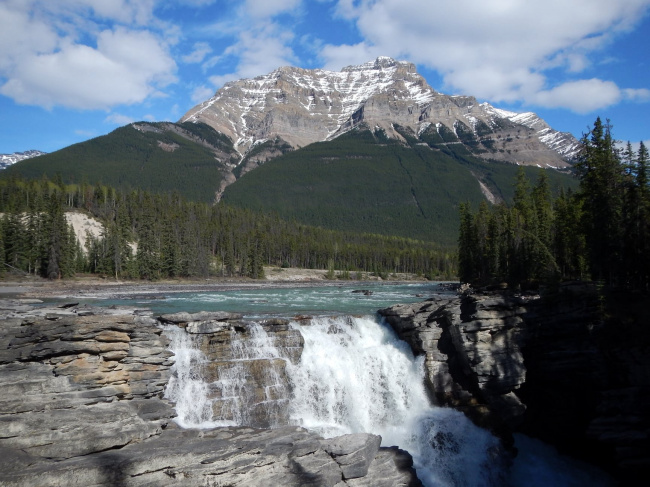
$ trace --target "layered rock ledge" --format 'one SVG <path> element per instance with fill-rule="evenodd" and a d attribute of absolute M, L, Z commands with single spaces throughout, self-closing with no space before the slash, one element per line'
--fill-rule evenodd
<path fill-rule="evenodd" d="M 34 301 L 4 300 L 0 302 L 0 422 L 0 484 L 11 486 L 66 486 L 85 485 L 128 486 L 160 485 L 243 486 L 421 486 L 414 471 L 411 455 L 397 448 L 380 448 L 380 437 L 370 434 L 347 435 L 326 440 L 300 427 L 282 426 L 272 429 L 229 427 L 204 430 L 179 428 L 173 420 L 175 413 L 173 405 L 162 396 L 175 364 L 162 325 L 182 327 L 203 340 L 205 347 L 217 355 L 227 352 L 226 341 L 251 332 L 252 328 L 234 316 L 192 315 L 170 315 L 157 320 L 148 310 L 92 308 L 71 304 L 56 308 L 44 308 Z M 301 347 L 284 322 L 257 323 L 285 341 L 287 356 L 299 357 Z"/>
<path fill-rule="evenodd" d="M 399 336 L 409 343 L 415 354 L 424 355 L 428 388 L 437 403 L 461 409 L 476 423 L 493 431 L 508 442 L 512 432 L 522 431 L 557 446 L 564 451 L 607 468 L 626 484 L 635 485 L 635 480 L 650 473 L 650 331 L 641 323 L 612 322 L 603 318 L 602 303 L 594 287 L 582 285 L 566 285 L 552 298 L 529 297 L 501 293 L 438 297 L 416 304 L 397 305 L 380 311 Z"/>

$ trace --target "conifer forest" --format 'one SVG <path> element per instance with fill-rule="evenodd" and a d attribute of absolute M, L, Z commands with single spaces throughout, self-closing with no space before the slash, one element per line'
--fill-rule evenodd
<path fill-rule="evenodd" d="M 635 152 L 629 142 L 623 150 L 616 145 L 609 122 L 604 123 L 598 117 L 589 133 L 582 137 L 582 149 L 574 168 L 580 184 L 576 191 L 562 192 L 556 199 L 551 197 L 546 173 L 541 170 L 536 181 L 531 183 L 521 170 L 517 176 L 513 204 L 489 206 L 483 202 L 475 212 L 465 203 L 460 208 L 459 257 L 459 276 L 461 281 L 488 284 L 506 283 L 513 287 L 557 282 L 568 279 L 593 279 L 614 288 L 647 292 L 650 282 L 650 189 L 648 185 L 648 151 L 642 141 Z"/>
<path fill-rule="evenodd" d="M 265 266 L 328 269 L 328 277 L 351 279 L 370 273 L 386 278 L 392 273 L 410 273 L 430 278 L 449 279 L 456 274 L 456 257 L 453 249 L 444 249 L 432 243 L 397 237 L 340 232 L 284 221 L 272 215 L 260 215 L 247 210 L 199 202 L 189 202 L 177 193 L 154 193 L 142 190 L 122 191 L 102 185 L 64 184 L 61 178 L 28 180 L 13 176 L 0 180 L 0 266 L 3 270 L 33 274 L 52 279 L 71 277 L 82 272 L 118 278 L 149 279 L 207 277 L 211 276 L 263 278 Z M 105 230 L 99 238 L 88 235 L 86 249 L 81 247 L 65 217 L 67 211 L 82 212 L 101 221 Z"/>

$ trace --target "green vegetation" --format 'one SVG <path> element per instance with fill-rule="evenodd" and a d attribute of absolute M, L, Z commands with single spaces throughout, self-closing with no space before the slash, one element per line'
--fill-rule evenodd
<path fill-rule="evenodd" d="M 223 199 L 227 204 L 258 212 L 271 211 L 286 219 L 337 230 L 392 235 L 437 242 L 442 245 L 453 246 L 458 235 L 458 201 L 467 201 L 476 206 L 485 198 L 480 189 L 479 180 L 497 197 L 511 202 L 513 195 L 511 183 L 518 166 L 496 162 L 487 162 L 471 155 L 463 144 L 444 142 L 458 140 L 452 132 L 430 130 L 420 135 L 419 140 L 411 133 L 396 126 L 409 145 L 383 137 L 381 132 L 374 133 L 366 129 L 354 130 L 332 141 L 316 143 L 274 159 L 246 174 L 226 189 Z M 556 192 L 562 187 L 575 187 L 575 182 L 569 175 L 548 170 L 549 185 Z M 526 174 L 533 175 L 537 168 L 526 167 Z"/>
<path fill-rule="evenodd" d="M 52 181 L 58 174 L 65 184 L 107 185 L 125 192 L 137 189 L 163 194 L 176 191 L 188 201 L 213 202 L 224 173 L 231 171 L 237 177 L 247 173 L 226 189 L 224 199 L 229 205 L 262 213 L 271 212 L 283 219 L 340 231 L 389 235 L 435 242 L 448 247 L 454 246 L 458 235 L 458 201 L 469 201 L 473 206 L 484 200 L 479 181 L 499 199 L 511 202 L 513 197 L 511 182 L 518 166 L 476 158 L 468 149 L 485 153 L 489 144 L 489 127 L 478 124 L 476 129 L 487 136 L 477 138 L 467 125 L 455 128 L 465 143 L 449 128 L 431 126 L 419 135 L 404 127 L 394 126 L 405 141 L 390 139 L 380 130 L 356 129 L 332 141 L 312 144 L 295 152 L 279 137 L 256 146 L 241 163 L 230 139 L 204 124 L 186 123 L 181 124 L 140 122 L 122 127 L 107 135 L 65 148 L 57 152 L 21 162 L 0 173 L 0 179 L 15 176 L 36 180 L 44 175 Z M 576 183 L 567 175 L 552 170 L 548 172 L 550 188 L 570 187 Z M 535 168 L 525 168 L 529 177 L 534 176 Z"/>
<path fill-rule="evenodd" d="M 345 278 L 358 271 L 385 276 L 389 273 L 404 272 L 440 279 L 450 279 L 456 272 L 455 254 L 434 244 L 403 238 L 335 231 L 284 221 L 273 215 L 260 215 L 247 210 L 198 202 L 189 202 L 177 193 L 157 194 L 141 190 L 121 191 L 102 185 L 66 185 L 60 177 L 54 183 L 47 179 L 31 180 L 10 177 L 0 181 L 0 263 L 4 267 L 50 278 L 69 277 L 81 271 L 123 278 L 150 279 L 203 276 L 233 276 L 264 277 L 263 266 L 294 267 L 340 270 Z M 103 222 L 106 231 L 100 238 L 89 237 L 86 250 L 79 248 L 71 228 L 65 222 L 64 211 L 73 210 L 86 212 Z"/>
<path fill-rule="evenodd" d="M 513 205 L 500 204 L 491 208 L 482 203 L 475 214 L 467 203 L 460 206 L 459 274 L 462 281 L 482 283 L 506 282 L 513 286 L 542 282 L 552 283 L 562 279 L 589 278 L 604 282 L 608 287 L 648 292 L 650 284 L 650 191 L 648 184 L 648 151 L 642 142 L 638 152 L 634 153 L 629 142 L 624 152 L 616 149 L 610 126 L 597 119 L 591 132 L 582 138 L 583 149 L 576 165 L 580 185 L 576 192 L 562 192 L 554 200 L 550 194 L 547 173 L 541 172 L 533 189 L 523 171 L 517 175 Z"/>
<path fill-rule="evenodd" d="M 6 169 L 2 177 L 17 175 L 31 179 L 39 178 L 44 175 L 51 179 L 58 175 L 68 184 L 85 182 L 91 184 L 106 184 L 122 190 L 139 189 L 162 193 L 176 190 L 190 200 L 212 202 L 222 178 L 221 170 L 235 153 L 230 139 L 204 124 L 185 123 L 181 124 L 140 122 L 119 128 L 109 134 L 67 147 L 56 152 L 18 163 Z"/>

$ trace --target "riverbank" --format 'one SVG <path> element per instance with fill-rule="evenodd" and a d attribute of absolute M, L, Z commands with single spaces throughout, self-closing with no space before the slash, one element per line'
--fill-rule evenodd
<path fill-rule="evenodd" d="M 132 295 L 146 295 L 188 292 L 212 292 L 272 288 L 285 288 L 352 285 L 358 284 L 361 288 L 364 283 L 374 282 L 391 283 L 423 283 L 425 279 L 412 274 L 391 274 L 385 280 L 370 273 L 360 273 L 361 279 L 327 279 L 328 271 L 315 269 L 284 268 L 270 267 L 265 269 L 266 278 L 257 280 L 248 278 L 215 277 L 199 279 L 181 279 L 150 281 L 134 280 L 118 280 L 109 277 L 103 278 L 96 276 L 82 276 L 54 281 L 32 276 L 7 276 L 0 280 L 0 296 L 9 296 L 40 299 L 45 298 L 87 298 L 110 299 Z M 351 274 L 356 277 L 356 273 Z"/>

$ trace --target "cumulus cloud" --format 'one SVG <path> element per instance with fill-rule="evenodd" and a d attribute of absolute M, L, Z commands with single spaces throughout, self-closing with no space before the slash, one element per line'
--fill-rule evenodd
<path fill-rule="evenodd" d="M 59 2 L 46 2 L 39 0 L 20 1 L 10 0 L 0 6 L 0 93 L 11 98 L 20 104 L 38 105 L 47 108 L 58 106 L 80 109 L 105 109 L 116 105 L 138 103 L 150 96 L 159 95 L 159 90 L 175 80 L 176 63 L 169 53 L 169 47 L 160 34 L 140 27 L 152 19 L 153 0 L 63 0 Z M 112 20 L 112 28 L 101 28 L 104 20 Z"/>
<path fill-rule="evenodd" d="M 607 107 L 618 103 L 622 97 L 621 91 L 616 84 L 610 81 L 603 81 L 599 79 L 590 79 L 567 82 L 551 89 L 537 92 L 533 95 L 533 100 L 535 104 L 549 108 L 568 107 L 578 113 L 588 113 L 598 109 Z"/>
<path fill-rule="evenodd" d="M 580 112 L 606 107 L 627 96 L 610 81 L 575 78 L 592 64 L 591 57 L 610 42 L 616 35 L 633 27 L 643 16 L 650 4 L 650 0 L 587 0 L 531 2 L 527 0 L 493 0 L 487 3 L 468 0 L 422 2 L 418 0 L 337 0 L 337 15 L 355 23 L 363 42 L 353 45 L 326 45 L 320 52 L 327 68 L 338 69 L 346 64 L 365 62 L 378 53 L 412 61 L 438 71 L 442 75 L 446 90 L 470 94 L 493 101 L 512 101 L 568 108 Z M 554 87 L 547 72 L 551 69 L 564 73 L 565 79 Z M 594 99 L 587 101 L 583 95 L 575 99 L 569 95 L 581 87 L 587 89 Z"/>
<path fill-rule="evenodd" d="M 254 77 L 271 71 L 281 66 L 297 64 L 298 60 L 291 46 L 295 36 L 290 26 L 284 25 L 276 21 L 275 17 L 282 14 L 294 15 L 302 4 L 302 0 L 247 0 L 238 10 L 235 18 L 214 24 L 210 27 L 216 35 L 229 35 L 233 37 L 233 42 L 221 53 L 208 59 L 203 65 L 204 70 L 208 70 L 230 59 L 236 59 L 236 69 L 229 73 L 216 74 L 208 77 L 210 81 L 216 89 L 229 81 L 237 79 Z"/>

